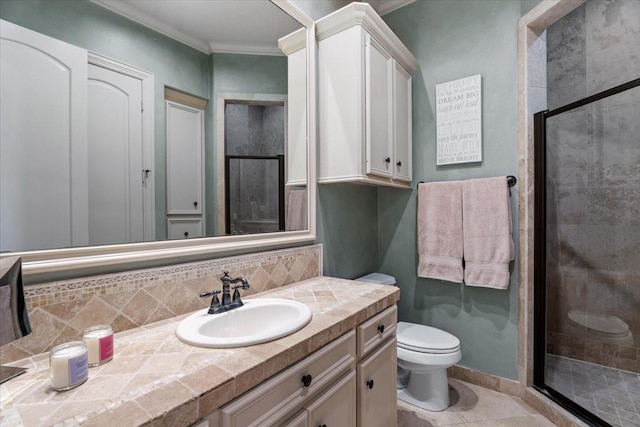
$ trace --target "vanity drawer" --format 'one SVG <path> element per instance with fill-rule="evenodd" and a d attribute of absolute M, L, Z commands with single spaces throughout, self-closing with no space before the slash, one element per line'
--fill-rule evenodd
<path fill-rule="evenodd" d="M 357 357 L 361 358 L 382 344 L 389 337 L 395 336 L 396 332 L 397 316 L 397 306 L 394 305 L 385 310 L 357 327 Z"/>
<path fill-rule="evenodd" d="M 355 368 L 355 332 L 351 331 L 310 356 L 236 399 L 221 409 L 221 419 L 223 427 L 241 427 L 275 425 L 280 423 L 303 405 L 307 401 L 332 384 L 346 372 Z"/>

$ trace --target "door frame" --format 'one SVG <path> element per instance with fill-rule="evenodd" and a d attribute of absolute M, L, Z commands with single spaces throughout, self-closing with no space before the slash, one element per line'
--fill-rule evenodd
<path fill-rule="evenodd" d="M 216 170 L 215 174 L 216 180 L 216 199 L 217 205 L 215 209 L 217 213 L 216 220 L 216 236 L 223 236 L 225 232 L 226 228 L 225 214 L 226 210 L 225 191 L 225 158 L 226 154 L 225 145 L 225 105 L 228 103 L 237 103 L 259 105 L 280 105 L 284 104 L 285 110 L 284 117 L 285 153 L 287 152 L 288 136 L 287 132 L 288 114 L 288 94 L 239 93 L 221 92 L 217 94 L 216 105 L 216 131 L 215 146 Z"/>
<path fill-rule="evenodd" d="M 118 61 L 93 52 L 88 52 L 88 63 L 97 66 L 140 80 L 142 85 L 142 154 L 143 162 L 141 171 L 148 171 L 142 191 L 143 197 L 143 221 L 144 225 L 143 236 L 143 241 L 155 241 L 155 181 L 153 173 L 155 169 L 154 158 L 154 75 L 150 72 Z"/>

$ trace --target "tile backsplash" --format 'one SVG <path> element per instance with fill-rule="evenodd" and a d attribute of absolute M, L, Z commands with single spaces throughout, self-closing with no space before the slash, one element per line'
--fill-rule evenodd
<path fill-rule="evenodd" d="M 226 269 L 232 277 L 245 276 L 252 287 L 242 293 L 246 296 L 322 275 L 322 245 L 311 245 L 302 247 L 257 253 L 150 269 L 39 284 L 25 288 L 25 299 L 33 332 L 27 336 L 0 348 L 0 363 L 7 363 L 47 351 L 61 343 L 80 339 L 84 329 L 95 324 L 111 324 L 115 333 L 208 307 L 210 300 L 198 298 L 200 293 L 222 288 L 220 278 Z"/>

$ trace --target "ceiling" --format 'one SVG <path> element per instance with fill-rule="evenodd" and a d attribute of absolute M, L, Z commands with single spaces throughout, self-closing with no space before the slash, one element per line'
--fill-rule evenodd
<path fill-rule="evenodd" d="M 205 53 L 220 52 L 268 55 L 283 55 L 277 45 L 278 39 L 299 29 L 303 26 L 268 0 L 163 0 L 159 1 L 141 0 L 90 0 L 95 3 Z M 365 0 L 381 14 L 388 13 L 416 0 Z M 342 0 L 345 4 L 350 2 Z"/>
<path fill-rule="evenodd" d="M 302 27 L 302 25 L 269 1 L 265 0 L 164 0 L 160 1 L 138 0 L 92 0 L 93 2 L 205 53 L 222 52 L 270 55 L 283 55 L 277 45 L 278 39 Z"/>

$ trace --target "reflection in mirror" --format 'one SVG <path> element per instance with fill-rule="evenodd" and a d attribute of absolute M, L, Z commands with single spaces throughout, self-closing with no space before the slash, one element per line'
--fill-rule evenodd
<path fill-rule="evenodd" d="M 230 173 L 241 183 L 237 199 L 249 201 L 237 212 L 251 219 L 274 221 L 278 210 L 277 227 L 234 229 L 236 234 L 308 229 L 308 209 L 299 194 L 305 193 L 306 178 L 292 180 L 294 166 L 306 172 L 306 137 L 299 147 L 300 135 L 306 135 L 306 68 L 295 68 L 298 75 L 292 75 L 292 57 L 277 42 L 303 26 L 267 0 L 197 2 L 174 0 L 155 2 L 139 0 L 26 0 L 4 2 L 1 9 L 1 127 L 0 251 L 26 251 L 235 234 L 232 228 L 220 227 L 225 214 L 224 193 L 224 134 L 219 128 L 218 94 L 266 95 L 282 97 L 280 130 L 283 147 L 276 155 L 284 156 L 284 179 L 268 186 L 269 200 L 277 200 L 278 209 L 244 193 L 248 180 L 243 174 L 264 171 L 263 177 L 278 175 L 278 165 L 244 166 Z M 272 132 L 266 127 L 261 137 L 249 122 L 244 143 L 266 144 Z M 164 97 L 167 89 L 180 99 Z M 296 97 L 296 110 L 290 109 Z M 189 100 L 200 102 L 196 107 Z"/>

